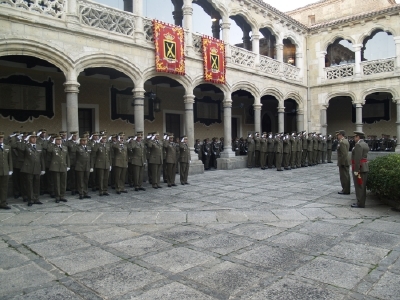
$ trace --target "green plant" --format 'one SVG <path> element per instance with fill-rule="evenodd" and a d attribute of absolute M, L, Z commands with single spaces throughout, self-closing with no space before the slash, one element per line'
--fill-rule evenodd
<path fill-rule="evenodd" d="M 367 182 L 367 189 L 370 190 L 377 195 L 380 199 L 394 200 L 400 204 L 400 154 L 390 154 L 390 155 L 379 157 L 369 162 L 369 170 Z"/>

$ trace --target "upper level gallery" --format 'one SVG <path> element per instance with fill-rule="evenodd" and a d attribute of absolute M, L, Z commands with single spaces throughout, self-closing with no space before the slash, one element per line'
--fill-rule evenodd
<path fill-rule="evenodd" d="M 356 80 L 369 80 L 371 76 L 386 78 L 397 74 L 400 67 L 400 5 L 317 24 L 306 26 L 260 0 L 162 0 L 157 10 L 173 16 L 175 25 L 182 26 L 185 31 L 185 51 L 186 59 L 201 63 L 202 53 L 201 40 L 202 34 L 195 29 L 199 23 L 204 23 L 212 31 L 206 34 L 225 41 L 226 45 L 227 69 L 236 72 L 244 71 L 301 86 L 313 86 L 322 84 Z M 8 27 L 11 34 L 29 38 L 30 31 L 40 31 L 44 28 L 54 31 L 63 31 L 78 35 L 89 40 L 86 49 L 90 51 L 90 43 L 101 49 L 104 40 L 116 44 L 111 50 L 109 44 L 105 50 L 117 53 L 119 46 L 139 51 L 154 49 L 153 37 L 152 18 L 146 16 L 146 0 L 125 1 L 124 11 L 88 0 L 0 0 L 0 20 L 3 28 Z M 31 30 L 18 30 L 20 24 L 31 25 Z M 368 50 L 374 55 L 365 55 Z M 390 51 L 382 51 L 389 47 Z M 69 49 L 74 50 L 71 44 Z"/>

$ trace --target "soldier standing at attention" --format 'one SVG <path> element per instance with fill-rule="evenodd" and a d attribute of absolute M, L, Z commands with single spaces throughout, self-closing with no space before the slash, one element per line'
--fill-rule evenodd
<path fill-rule="evenodd" d="M 27 137 L 27 143 L 17 142 L 15 147 L 21 150 L 23 154 L 24 160 L 23 164 L 21 168 L 21 172 L 24 176 L 28 206 L 32 206 L 34 204 L 43 204 L 39 201 L 40 185 L 40 175 L 45 175 L 45 164 L 44 157 L 41 146 L 35 142 L 37 138 L 36 132 L 30 132 Z"/>
<path fill-rule="evenodd" d="M 143 174 L 147 159 L 146 156 L 146 148 L 142 140 L 143 135 L 142 132 L 138 132 L 135 140 L 131 141 L 131 146 L 130 144 L 132 154 L 132 158 L 129 160 L 132 165 L 133 169 L 133 184 L 135 188 L 135 191 L 144 190 L 146 189 L 142 187 L 143 181 Z"/>
<path fill-rule="evenodd" d="M 255 155 L 254 158 L 255 162 L 255 166 L 256 168 L 260 167 L 260 148 L 261 144 L 260 143 L 260 139 L 259 132 L 255 132 L 254 137 L 254 151 Z"/>
<path fill-rule="evenodd" d="M 302 147 L 302 154 L 301 163 L 301 167 L 308 167 L 307 158 L 308 144 L 307 135 L 306 131 L 302 131 L 301 133 Z"/>
<path fill-rule="evenodd" d="M 254 159 L 255 143 L 254 139 L 252 135 L 253 134 L 249 134 L 247 140 L 247 155 L 248 159 L 247 166 L 248 168 L 252 168 L 254 164 Z"/>
<path fill-rule="evenodd" d="M 181 140 L 180 147 L 180 154 L 179 158 L 180 166 L 180 181 L 182 185 L 186 184 L 190 184 L 188 182 L 188 178 L 189 166 L 191 161 L 191 157 L 190 150 L 187 144 L 188 139 L 185 135 Z"/>
<path fill-rule="evenodd" d="M 13 164 L 10 146 L 4 144 L 4 134 L 0 132 L 0 209 L 11 209 L 11 207 L 7 205 L 6 198 L 7 200 L 8 186 L 9 178 L 13 173 Z"/>
<path fill-rule="evenodd" d="M 353 179 L 355 190 L 356 195 L 357 203 L 352 204 L 351 207 L 358 208 L 364 208 L 366 199 L 366 189 L 367 177 L 369 170 L 367 158 L 369 150 L 369 145 L 364 141 L 365 135 L 363 132 L 354 131 L 355 136 L 354 137 L 355 145 L 352 151 L 352 163 Z"/>
<path fill-rule="evenodd" d="M 88 195 L 88 189 L 89 175 L 93 172 L 93 168 L 91 166 L 91 147 L 87 145 L 87 136 L 83 135 L 79 141 L 80 144 L 76 148 L 76 161 L 75 170 L 76 176 L 77 190 L 79 194 L 79 199 L 90 198 L 92 197 Z"/>
<path fill-rule="evenodd" d="M 338 160 L 337 164 L 339 168 L 339 172 L 341 185 L 342 187 L 342 191 L 339 191 L 338 194 L 343 194 L 347 195 L 350 194 L 350 186 L 349 163 L 348 157 L 349 147 L 349 143 L 347 139 L 345 137 L 345 131 L 343 130 L 339 130 L 337 135 L 339 142 L 337 149 L 337 160 Z"/>
<path fill-rule="evenodd" d="M 163 162 L 163 146 L 159 139 L 159 134 L 160 133 L 156 132 L 148 143 L 149 151 L 150 149 L 149 163 L 151 164 L 152 182 L 152 187 L 156 189 L 158 188 L 162 188 L 160 185 L 161 170 Z"/>
<path fill-rule="evenodd" d="M 313 133 L 309 133 L 308 135 L 307 142 L 307 152 L 308 162 L 308 166 L 313 166 L 315 165 L 314 160 L 314 153 L 313 155 L 314 144 Z"/>
<path fill-rule="evenodd" d="M 210 168 L 210 163 L 211 149 L 211 145 L 208 138 L 206 138 L 203 142 L 203 148 L 202 146 L 203 151 L 203 155 L 204 165 L 205 170 L 209 170 Z"/>
<path fill-rule="evenodd" d="M 88 141 L 88 146 L 93 150 L 95 147 L 99 142 L 99 133 L 95 132 L 93 132 Z M 96 177 L 96 172 L 91 172 L 89 176 L 89 185 L 92 189 L 92 191 L 96 191 L 98 189 Z M 93 166 L 92 167 L 93 169 Z"/>
<path fill-rule="evenodd" d="M 99 189 L 99 196 L 109 196 L 108 190 L 108 184 L 109 174 L 112 168 L 111 163 L 111 149 L 109 144 L 107 144 L 107 136 L 102 136 L 99 143 L 95 144 L 94 148 L 92 148 L 91 167 L 96 170 L 96 176 L 97 182 Z"/>
<path fill-rule="evenodd" d="M 283 138 L 283 165 L 285 170 L 291 170 L 290 165 L 290 158 L 291 146 L 291 142 L 287 133 Z"/>
<path fill-rule="evenodd" d="M 12 171 L 13 171 L 12 177 L 13 183 L 13 189 L 14 199 L 18 199 L 19 197 L 23 195 L 23 184 L 22 179 L 20 173 L 20 168 L 22 167 L 23 161 L 23 154 L 19 154 L 20 151 L 18 149 L 14 148 L 13 150 L 12 148 L 12 155 L 11 153 L 13 163 L 13 167 Z M 18 131 L 14 131 L 12 135 L 10 135 L 9 144 L 11 146 L 15 144 L 19 141 L 22 136 L 22 134 Z"/>
<path fill-rule="evenodd" d="M 297 145 L 298 141 L 296 136 L 296 132 L 292 132 L 290 139 L 291 144 L 291 151 L 290 162 L 289 167 L 290 165 L 291 169 L 296 169 L 297 167 L 296 163 L 297 155 Z"/>
<path fill-rule="evenodd" d="M 323 136 L 321 140 L 322 145 L 321 156 L 321 160 L 322 164 L 326 164 L 326 159 L 327 147 L 327 143 L 326 136 Z"/>
<path fill-rule="evenodd" d="M 202 160 L 202 153 L 200 139 L 196 139 L 194 146 L 194 152 L 198 154 L 198 158 L 201 162 Z"/>
<path fill-rule="evenodd" d="M 262 170 L 264 170 L 269 167 L 267 167 L 267 151 L 268 149 L 267 136 L 266 132 L 263 132 L 261 137 L 260 138 L 260 166 Z"/>
<path fill-rule="evenodd" d="M 213 158 L 212 160 L 214 169 L 217 169 L 217 159 L 220 158 L 221 148 L 221 141 L 217 138 L 215 136 L 213 143 L 211 144 L 212 148 L 212 152 Z"/>
<path fill-rule="evenodd" d="M 125 188 L 125 183 L 128 166 L 128 149 L 126 144 L 124 144 L 124 134 L 120 133 L 119 137 L 116 143 L 111 146 L 113 151 L 113 161 L 114 177 L 115 189 L 117 194 L 126 193 L 128 192 Z"/>
<path fill-rule="evenodd" d="M 267 144 L 267 154 L 268 168 L 270 168 L 270 170 L 273 166 L 275 155 L 275 142 L 271 131 L 268 133 Z"/>
<path fill-rule="evenodd" d="M 73 131 L 72 133 L 71 131 L 71 136 L 65 144 L 66 147 L 67 145 L 69 155 L 70 163 L 70 169 L 67 174 L 67 179 L 69 190 L 71 190 L 71 195 L 75 195 L 77 190 L 76 185 L 75 165 L 76 163 L 76 154 L 77 140 L 77 136 L 78 132 L 77 131 Z"/>
<path fill-rule="evenodd" d="M 175 186 L 176 186 L 175 182 L 176 172 L 175 173 L 177 157 L 176 145 L 174 142 L 174 135 L 170 134 L 167 140 L 164 141 L 163 146 L 165 150 L 165 154 L 166 154 L 165 160 L 167 168 L 166 172 L 167 178 L 168 187 Z"/>
<path fill-rule="evenodd" d="M 329 134 L 326 141 L 327 145 L 327 162 L 329 163 L 333 163 L 332 160 L 332 145 L 333 147 L 332 135 Z"/>
<path fill-rule="evenodd" d="M 279 135 L 278 133 L 275 138 L 274 144 L 275 144 L 275 162 L 277 170 L 278 171 L 283 171 L 282 168 L 282 160 L 283 148 L 283 144 L 280 133 Z"/>
<path fill-rule="evenodd" d="M 49 147 L 47 151 L 51 157 L 51 162 L 49 168 L 54 183 L 55 201 L 57 203 L 61 202 L 59 201 L 67 202 L 67 199 L 64 198 L 66 190 L 67 177 L 67 173 L 70 169 L 70 163 L 68 149 L 67 145 L 62 145 L 62 140 L 61 136 L 57 136 L 54 141 L 55 141 L 54 147 Z"/>

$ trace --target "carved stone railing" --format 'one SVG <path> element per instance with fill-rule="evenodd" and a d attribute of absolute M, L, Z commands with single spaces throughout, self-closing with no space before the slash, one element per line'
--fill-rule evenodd
<path fill-rule="evenodd" d="M 353 64 L 345 64 L 347 65 L 342 65 L 330 67 L 325 68 L 326 79 L 329 80 L 343 78 L 349 77 L 353 77 L 354 75 L 354 69 L 355 65 Z"/>
<path fill-rule="evenodd" d="M 147 41 L 152 42 L 154 41 L 153 27 L 153 23 L 151 19 L 145 18 L 143 18 L 143 30 L 145 34 L 145 37 Z"/>
<path fill-rule="evenodd" d="M 202 55 L 203 52 L 202 47 L 202 35 L 198 33 L 192 33 L 193 44 L 193 48 L 195 52 L 201 55 Z"/>
<path fill-rule="evenodd" d="M 66 0 L 0 0 L 0 6 L 9 6 L 15 8 L 50 16 L 58 18 L 63 18 L 66 12 Z"/>
<path fill-rule="evenodd" d="M 281 71 L 281 67 L 282 63 L 276 60 L 269 57 L 260 55 L 260 69 L 261 71 L 272 75 L 279 76 Z"/>
<path fill-rule="evenodd" d="M 366 61 L 361 63 L 363 75 L 369 75 L 382 73 L 389 72 L 394 72 L 395 70 L 395 58 L 390 58 L 386 59 L 382 59 L 370 61 Z"/>
<path fill-rule="evenodd" d="M 253 68 L 255 68 L 255 64 L 256 54 L 253 52 L 234 46 L 230 45 L 231 51 L 231 61 L 236 64 Z"/>
<path fill-rule="evenodd" d="M 79 17 L 81 24 L 92 27 L 126 35 L 130 36 L 134 36 L 134 15 L 130 13 L 91 2 L 87 2 L 83 0 L 79 1 Z"/>
<path fill-rule="evenodd" d="M 284 63 L 283 66 L 283 76 L 287 79 L 297 80 L 300 78 L 298 78 L 300 71 L 300 69 L 292 65 Z"/>

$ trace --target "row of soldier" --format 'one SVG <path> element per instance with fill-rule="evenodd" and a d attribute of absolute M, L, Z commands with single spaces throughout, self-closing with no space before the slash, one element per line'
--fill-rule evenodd
<path fill-rule="evenodd" d="M 198 155 L 199 160 L 203 162 L 205 170 L 211 170 L 212 168 L 217 169 L 217 160 L 220 156 L 224 149 L 224 137 L 219 138 L 215 137 L 210 140 L 209 138 L 204 139 L 201 144 L 200 139 L 197 139 L 194 146 L 194 150 Z"/>
<path fill-rule="evenodd" d="M 4 141 L 4 134 L 0 134 L 0 141 L 2 158 L 2 165 L 7 165 L 7 176 L 1 177 L 2 191 L 0 207 L 9 208 L 5 203 L 8 187 L 8 176 L 12 175 L 14 199 L 22 197 L 24 202 L 28 202 L 28 206 L 41 203 L 38 196 L 48 192 L 58 202 L 68 202 L 65 198 L 67 177 L 72 196 L 78 193 L 80 199 L 89 198 L 88 191 L 90 182 L 93 191 L 98 190 L 100 196 L 109 196 L 108 190 L 109 178 L 115 187 L 117 194 L 126 193 L 125 184 L 127 176 L 129 185 L 135 188 L 135 191 L 146 190 L 142 187 L 144 167 L 149 164 L 148 173 L 150 182 L 154 188 L 160 188 L 160 170 L 164 169 L 164 179 L 170 187 L 175 185 L 176 163 L 180 163 L 181 184 L 188 184 L 187 179 L 190 160 L 190 153 L 187 143 L 187 137 L 182 137 L 178 143 L 174 142 L 173 134 L 168 135 L 161 141 L 158 133 L 151 133 L 143 141 L 143 133 L 138 131 L 137 135 L 126 140 L 123 133 L 107 137 L 105 131 L 98 133 L 93 133 L 90 137 L 88 132 L 84 133 L 79 139 L 76 132 L 71 132 L 71 136 L 67 140 L 67 134 L 64 130 L 56 134 L 47 135 L 47 130 L 43 129 L 38 132 L 24 133 L 16 131 Z"/>

